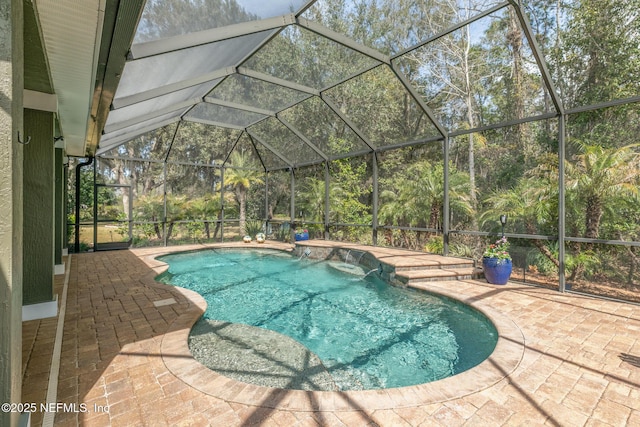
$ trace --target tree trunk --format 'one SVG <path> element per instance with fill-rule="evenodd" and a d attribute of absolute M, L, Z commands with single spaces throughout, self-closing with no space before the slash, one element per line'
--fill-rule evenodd
<path fill-rule="evenodd" d="M 587 197 L 585 220 L 585 231 L 584 238 L 596 239 L 599 234 L 599 227 L 602 215 L 602 202 L 599 196 L 595 195 Z M 586 269 L 584 263 L 577 263 L 569 279 L 573 281 L 574 280 L 581 278 Z M 593 243 L 585 243 L 584 251 L 593 251 Z M 580 249 L 576 252 L 580 254 Z"/>
<path fill-rule="evenodd" d="M 246 233 L 246 189 L 242 188 L 238 188 L 239 211 L 239 222 L 240 234 L 242 238 Z"/>
<path fill-rule="evenodd" d="M 507 40 L 512 52 L 512 90 L 510 95 L 511 103 L 513 110 L 514 118 L 518 120 L 524 118 L 525 114 L 524 98 L 524 72 L 522 52 L 523 40 L 522 34 L 517 16 L 513 8 L 509 8 L 509 26 L 507 34 Z M 516 125 L 516 146 L 519 151 L 525 154 L 525 159 L 530 156 L 526 153 L 535 145 L 531 144 L 525 144 L 526 139 L 525 132 L 526 125 L 522 124 Z"/>
<path fill-rule="evenodd" d="M 172 221 L 171 221 L 168 226 L 167 231 L 167 242 L 171 238 L 172 232 L 174 226 L 174 222 Z"/>
<path fill-rule="evenodd" d="M 436 202 L 435 202 L 431 205 L 431 209 L 429 223 L 428 227 L 431 228 L 437 229 L 439 224 L 440 215 L 442 207 L 440 203 Z"/>
<path fill-rule="evenodd" d="M 154 225 L 154 230 L 158 239 L 159 240 L 163 240 L 162 232 L 161 231 L 158 223 L 156 222 L 154 222 L 153 227 Z M 155 217 L 151 219 L 154 221 L 156 221 Z"/>
<path fill-rule="evenodd" d="M 471 71 L 469 61 L 471 42 L 470 30 L 467 25 L 466 33 L 465 46 L 463 60 L 464 58 L 465 90 L 465 100 L 467 111 L 467 117 L 469 128 L 472 129 L 476 127 L 474 111 L 475 111 L 471 78 Z M 475 154 L 473 134 L 468 134 L 468 164 L 470 191 L 470 202 L 473 210 L 477 211 L 476 185 L 475 162 Z M 472 230 L 478 230 L 478 224 L 475 214 L 472 218 Z"/>
<path fill-rule="evenodd" d="M 597 239 L 599 233 L 599 226 L 602 215 L 602 203 L 599 196 L 593 195 L 587 198 L 587 202 L 585 220 L 585 238 Z"/>
<path fill-rule="evenodd" d="M 217 238 L 217 236 L 221 226 L 222 214 L 223 213 L 222 209 L 218 211 L 218 217 L 217 215 L 218 220 L 215 227 L 213 237 L 215 238 L 213 239 Z"/>
<path fill-rule="evenodd" d="M 532 239 L 534 246 L 549 260 L 557 267 L 561 266 L 560 265 L 558 258 L 554 256 L 547 246 L 540 240 L 536 239 Z M 526 227 L 527 233 L 532 234 L 536 234 L 537 230 L 536 231 L 535 225 L 530 222 L 527 222 Z"/>

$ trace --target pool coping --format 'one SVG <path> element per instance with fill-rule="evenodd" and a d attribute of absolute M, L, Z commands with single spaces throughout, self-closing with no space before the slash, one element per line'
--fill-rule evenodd
<path fill-rule="evenodd" d="M 439 403 L 463 397 L 484 390 L 507 378 L 519 365 L 523 358 L 525 347 L 524 335 L 515 322 L 484 301 L 483 297 L 467 294 L 451 280 L 417 284 L 412 287 L 451 298 L 474 307 L 489 318 L 498 332 L 498 341 L 492 354 L 480 364 L 457 375 L 429 383 L 403 387 L 374 390 L 350 391 L 311 391 L 282 389 L 245 383 L 220 375 L 195 360 L 188 347 L 188 339 L 191 328 L 199 319 L 206 309 L 206 301 L 196 292 L 183 288 L 170 286 L 189 301 L 192 306 L 173 322 L 161 343 L 161 357 L 167 369 L 184 383 L 201 392 L 226 401 L 255 406 L 301 411 L 353 411 L 362 409 L 375 410 L 420 406 Z M 212 248 L 263 248 L 282 250 L 292 250 L 292 245 L 276 244 L 232 244 L 215 244 L 181 248 L 162 248 L 150 255 L 143 256 L 144 260 L 153 270 L 148 278 L 152 280 L 168 268 L 167 264 L 155 258 L 166 254 Z M 357 246 L 364 250 L 375 256 L 375 247 Z M 485 285 L 490 288 L 505 289 L 500 285 Z M 335 242 L 336 247 L 348 246 Z"/>

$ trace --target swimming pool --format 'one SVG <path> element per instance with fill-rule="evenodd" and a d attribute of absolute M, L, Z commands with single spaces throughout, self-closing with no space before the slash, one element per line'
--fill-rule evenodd
<path fill-rule="evenodd" d="M 217 249 L 168 255 L 159 259 L 169 264 L 169 270 L 158 280 L 197 291 L 209 303 L 203 319 L 255 326 L 287 335 L 303 345 L 317 356 L 339 390 L 372 389 L 406 386 L 433 381 L 462 372 L 480 363 L 490 355 L 496 345 L 497 333 L 490 321 L 475 309 L 447 298 L 418 291 L 391 287 L 373 274 L 363 279 L 340 271 L 326 262 L 295 258 L 290 254 L 272 250 Z"/>

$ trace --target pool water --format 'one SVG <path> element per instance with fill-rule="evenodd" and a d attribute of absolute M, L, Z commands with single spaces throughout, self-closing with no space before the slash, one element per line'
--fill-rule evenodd
<path fill-rule="evenodd" d="M 340 390 L 375 389 L 405 386 L 430 382 L 460 373 L 477 365 L 491 354 L 497 342 L 497 330 L 486 317 L 476 310 L 457 301 L 420 291 L 390 286 L 372 273 L 364 278 L 348 274 L 333 267 L 330 262 L 296 258 L 288 253 L 272 250 L 245 250 L 216 249 L 168 255 L 159 259 L 169 264 L 169 268 L 158 280 L 193 290 L 204 297 L 208 305 L 204 318 L 265 328 L 288 336 L 296 340 L 318 356 Z"/>

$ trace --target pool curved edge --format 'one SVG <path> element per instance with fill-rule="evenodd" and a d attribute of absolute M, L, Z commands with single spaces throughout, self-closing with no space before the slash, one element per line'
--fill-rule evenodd
<path fill-rule="evenodd" d="M 422 284 L 417 288 L 454 299 L 471 306 L 480 311 L 490 319 L 498 333 L 498 341 L 492 354 L 480 364 L 468 370 L 448 378 L 428 383 L 404 387 L 372 390 L 335 392 L 327 391 L 308 391 L 273 388 L 244 383 L 218 374 L 200 363 L 192 356 L 188 346 L 188 338 L 192 327 L 206 310 L 206 301 L 196 292 L 183 288 L 157 283 L 162 286 L 169 286 L 186 298 L 191 304 L 188 310 L 179 316 L 170 326 L 161 343 L 161 357 L 167 369 L 186 384 L 205 394 L 227 401 L 249 405 L 299 411 L 334 411 L 377 410 L 427 405 L 457 399 L 486 389 L 508 377 L 519 365 L 523 357 L 525 346 L 523 333 L 515 323 L 476 295 L 468 294 L 455 285 L 460 282 L 442 282 Z M 156 255 L 146 261 L 158 275 L 167 269 L 167 265 L 155 259 Z M 484 289 L 490 291 L 485 285 L 479 285 Z M 480 283 L 467 280 L 467 283 Z"/>

